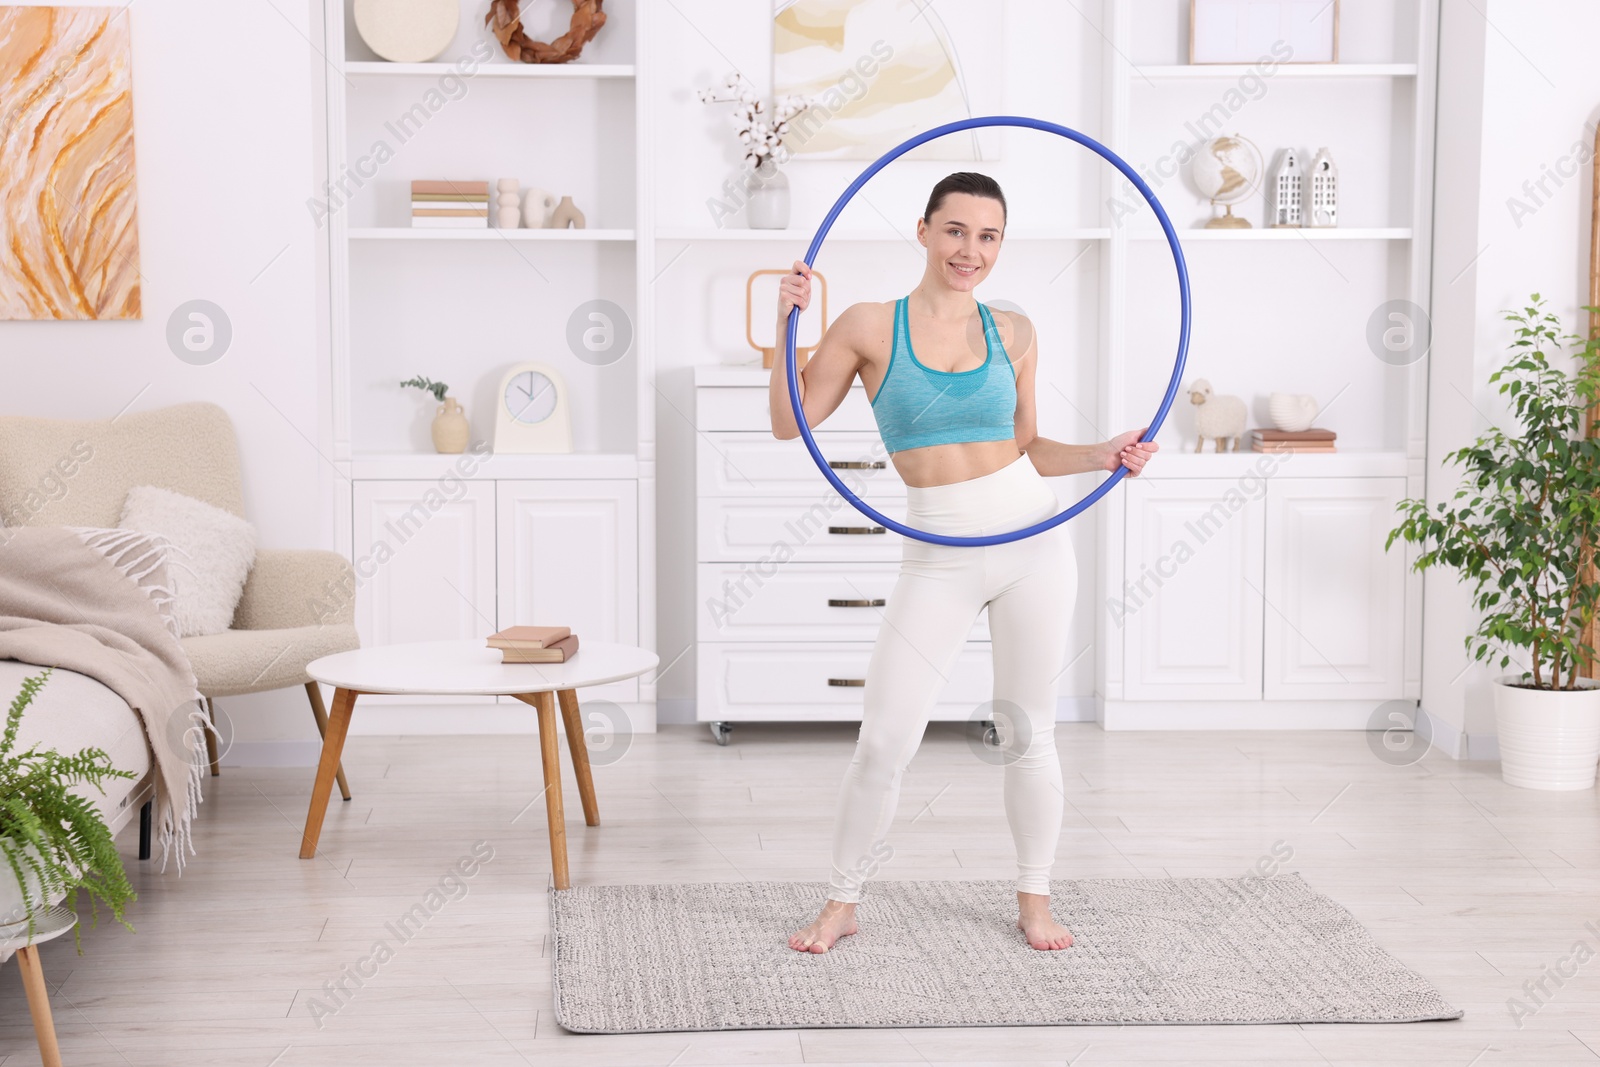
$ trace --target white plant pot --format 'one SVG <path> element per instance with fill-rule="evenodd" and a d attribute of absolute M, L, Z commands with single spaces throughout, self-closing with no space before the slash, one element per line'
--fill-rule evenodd
<path fill-rule="evenodd" d="M 0 853 L 0 936 L 5 935 L 4 927 L 27 922 L 27 909 L 22 888 L 4 855 Z M 19 855 L 18 860 L 28 884 L 28 898 L 35 902 L 36 910 L 41 911 L 51 903 L 44 898 L 37 873 L 31 868 L 23 857 Z M 37 862 L 40 855 L 34 846 L 30 845 L 22 851 Z"/>
<path fill-rule="evenodd" d="M 1506 675 L 1495 679 L 1493 693 L 1503 780 L 1512 786 L 1549 790 L 1577 790 L 1593 788 L 1596 778 L 1596 766 L 1600 756 L 1600 679 L 1577 678 L 1577 691 L 1538 689 L 1519 685 L 1521 675 Z"/>

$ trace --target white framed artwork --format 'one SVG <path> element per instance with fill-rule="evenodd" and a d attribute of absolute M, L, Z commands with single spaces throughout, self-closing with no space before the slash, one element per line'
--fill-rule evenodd
<path fill-rule="evenodd" d="M 1190 63 L 1254 63 L 1269 57 L 1281 63 L 1330 63 L 1338 61 L 1339 0 L 1190 0 Z"/>

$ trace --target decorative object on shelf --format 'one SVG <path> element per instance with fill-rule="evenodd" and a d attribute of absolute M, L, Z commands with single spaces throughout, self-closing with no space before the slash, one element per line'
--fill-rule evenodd
<path fill-rule="evenodd" d="M 1191 404 L 1196 406 L 1195 421 L 1198 438 L 1195 453 L 1202 452 L 1205 439 L 1214 439 L 1214 452 L 1238 451 L 1245 428 L 1247 412 L 1245 403 L 1240 397 L 1229 395 L 1216 395 L 1210 382 L 1205 379 L 1195 379 L 1188 389 Z"/>
<path fill-rule="evenodd" d="M 752 85 L 736 71 L 726 76 L 723 86 L 699 90 L 698 97 L 704 103 L 733 102 L 737 105 L 731 118 L 739 139 L 745 147 L 741 162 L 743 194 L 735 193 L 733 205 L 714 199 L 710 202 L 719 227 L 723 218 L 737 209 L 741 200 L 745 201 L 747 226 L 754 229 L 785 228 L 788 223 L 789 201 L 787 176 L 777 169 L 779 161 L 788 157 L 783 145 L 792 122 L 811 108 L 813 102 L 797 93 L 778 97 L 771 120 L 767 119 L 767 106 Z"/>
<path fill-rule="evenodd" d="M 1300 227 L 1303 223 L 1303 204 L 1304 182 L 1297 152 L 1291 148 L 1283 150 L 1277 165 L 1274 169 L 1271 181 L 1273 199 L 1271 227 Z"/>
<path fill-rule="evenodd" d="M 411 184 L 412 224 L 413 228 L 487 228 L 489 213 L 489 187 L 487 181 L 437 180 L 413 180 Z"/>
<path fill-rule="evenodd" d="M 1251 431 L 1252 451 L 1270 453 L 1336 453 L 1335 431 L 1318 428 L 1291 431 L 1256 428 Z"/>
<path fill-rule="evenodd" d="M 775 161 L 770 159 L 752 172 L 747 181 L 748 197 L 746 203 L 746 220 L 750 229 L 784 229 L 789 225 L 790 211 L 789 182 L 786 174 L 777 168 Z"/>
<path fill-rule="evenodd" d="M 496 208 L 495 223 L 497 228 L 510 229 L 519 228 L 521 217 L 521 208 L 520 185 L 516 178 L 503 178 L 496 181 Z"/>
<path fill-rule="evenodd" d="M 0 870 L 0 937 L 32 938 L 39 918 L 63 895 L 87 892 L 97 919 L 99 903 L 107 904 L 116 920 L 132 931 L 124 916 L 125 904 L 136 899 L 111 834 L 98 808 L 77 795 L 73 787 L 82 782 L 97 788 L 106 778 L 136 778 L 134 773 L 114 768 L 105 750 L 87 747 L 70 756 L 32 746 L 21 753 L 12 750 L 21 717 L 54 669 L 48 667 L 25 680 L 9 706 L 4 732 L 0 739 L 0 793 L 7 801 L 0 809 L 0 848 L 6 863 Z"/>
<path fill-rule="evenodd" d="M 1007 66 L 1001 5 L 981 5 L 973 11 L 952 10 L 961 6 L 901 0 L 776 0 L 772 5 L 772 87 L 775 94 L 803 94 L 813 99 L 817 110 L 800 125 L 802 135 L 795 139 L 794 153 L 809 159 L 874 159 L 902 140 L 908 131 L 928 129 L 953 120 L 1005 110 L 1002 73 Z M 922 160 L 998 160 L 1001 141 L 998 129 L 980 128 L 917 147 L 907 158 Z"/>
<path fill-rule="evenodd" d="M 141 302 L 129 23 L 124 7 L 0 6 L 0 70 L 6 71 L 4 117 L 0 124 L 6 147 L 0 157 L 0 230 L 0 320 L 100 320 L 141 318 Z"/>
<path fill-rule="evenodd" d="M 1253 64 L 1273 56 L 1282 63 L 1337 63 L 1341 0 L 1190 0 L 1189 25 L 1189 63 L 1194 64 L 1220 63 Z"/>
<path fill-rule="evenodd" d="M 522 220 L 524 228 L 537 229 L 546 227 L 552 211 L 556 205 L 556 199 L 554 195 L 535 187 L 529 187 L 524 190 L 522 197 Z"/>
<path fill-rule="evenodd" d="M 458 31 L 460 12 L 459 0 L 353 0 L 353 15 L 356 28 L 362 40 L 382 59 L 394 62 L 424 62 L 437 58 L 450 44 Z"/>
<path fill-rule="evenodd" d="M 607 20 L 602 8 L 603 0 L 573 0 L 573 11 L 567 32 L 548 43 L 531 40 L 523 30 L 519 0 L 491 0 L 485 21 L 501 44 L 504 51 L 511 59 L 528 63 L 565 63 L 577 57 Z"/>
<path fill-rule="evenodd" d="M 564 377 L 552 366 L 534 360 L 513 365 L 503 377 L 500 389 L 502 401 L 497 410 L 493 452 L 498 453 L 570 453 L 572 449 L 570 412 Z"/>
<path fill-rule="evenodd" d="M 1223 205 L 1226 212 L 1220 216 L 1213 215 L 1205 224 L 1205 228 L 1253 228 L 1247 219 L 1233 214 L 1232 206 L 1244 200 L 1254 193 L 1261 179 L 1263 167 L 1261 154 L 1253 142 L 1237 134 L 1216 137 L 1203 142 L 1198 146 L 1189 166 L 1190 177 L 1199 191 L 1214 206 Z"/>
<path fill-rule="evenodd" d="M 559 229 L 575 228 L 580 230 L 585 228 L 586 222 L 585 216 L 575 205 L 570 196 L 563 195 L 555 206 L 550 216 L 549 223 L 550 228 Z"/>
<path fill-rule="evenodd" d="M 1385 548 L 1401 537 L 1424 548 L 1411 566 L 1418 571 L 1442 563 L 1473 580 L 1477 629 L 1465 638 L 1470 659 L 1489 665 L 1498 650 L 1501 670 L 1511 663 L 1510 650 L 1527 649 L 1532 669 L 1491 679 L 1503 779 L 1510 786 L 1552 790 L 1593 789 L 1600 742 L 1600 681 L 1579 675 L 1597 656 L 1584 637 L 1595 618 L 1600 592 L 1591 565 L 1600 524 L 1593 502 L 1600 493 L 1600 440 L 1586 435 L 1589 411 L 1600 399 L 1600 338 L 1581 339 L 1563 330 L 1561 320 L 1533 293 L 1531 305 L 1503 316 L 1514 324 L 1511 354 L 1487 379 L 1511 398 L 1518 428 L 1496 427 L 1443 459 L 1463 466 L 1455 497 L 1430 508 L 1427 499 L 1403 499 L 1396 507 L 1407 516 L 1387 537 Z"/>
<path fill-rule="evenodd" d="M 422 376 L 417 376 L 399 383 L 403 387 L 415 387 L 431 393 L 439 404 L 431 426 L 431 435 L 436 451 L 442 454 L 458 454 L 465 451 L 469 437 L 469 425 L 464 410 L 454 398 L 447 395 L 448 387 L 445 383 L 434 381 Z"/>
<path fill-rule="evenodd" d="M 752 326 L 753 314 L 753 286 L 756 278 L 763 276 L 785 276 L 789 271 L 773 269 L 763 269 L 752 272 L 747 279 L 746 294 L 746 330 L 747 342 L 761 353 L 763 369 L 772 368 L 778 350 L 775 342 L 774 346 L 762 346 L 757 344 L 753 336 Z M 828 328 L 827 297 L 827 279 L 820 271 L 812 270 L 813 279 L 821 282 L 819 311 L 820 315 L 817 337 L 821 338 Z M 803 368 L 815 345 L 803 347 L 797 346 L 795 350 L 796 354 L 797 368 Z"/>
<path fill-rule="evenodd" d="M 1275 428 L 1281 431 L 1296 432 L 1309 429 L 1320 409 L 1315 397 L 1309 394 L 1291 394 L 1274 392 L 1269 395 L 1269 416 Z"/>
<path fill-rule="evenodd" d="M 1337 170 L 1326 147 L 1321 147 L 1313 159 L 1308 177 L 1309 187 L 1309 201 L 1306 214 L 1306 225 L 1314 227 L 1335 227 L 1337 223 Z"/>

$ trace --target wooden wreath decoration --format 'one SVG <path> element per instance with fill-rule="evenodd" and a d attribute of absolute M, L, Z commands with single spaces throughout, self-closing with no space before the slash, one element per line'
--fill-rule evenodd
<path fill-rule="evenodd" d="M 592 39 L 607 20 L 601 9 L 603 0 L 573 0 L 573 11 L 568 32 L 548 43 L 531 40 L 521 27 L 520 0 L 492 0 L 484 25 L 491 25 L 505 52 L 511 59 L 529 63 L 565 63 L 578 56 L 586 43 Z"/>

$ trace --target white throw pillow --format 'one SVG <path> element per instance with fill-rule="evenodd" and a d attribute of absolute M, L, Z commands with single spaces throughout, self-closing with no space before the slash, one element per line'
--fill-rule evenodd
<path fill-rule="evenodd" d="M 181 638 L 227 631 L 256 555 L 255 529 L 244 519 L 225 510 L 168 489 L 144 485 L 129 490 L 118 526 L 161 535 L 173 548 L 167 559 L 173 604 Z"/>

